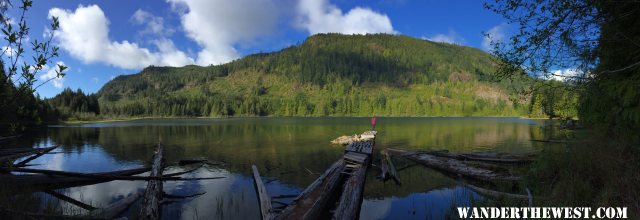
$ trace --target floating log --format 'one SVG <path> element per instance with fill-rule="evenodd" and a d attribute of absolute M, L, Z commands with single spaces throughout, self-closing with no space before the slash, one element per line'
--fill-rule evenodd
<path fill-rule="evenodd" d="M 270 220 L 274 218 L 273 211 L 271 203 L 271 200 L 267 193 L 266 189 L 262 181 L 257 168 L 255 165 L 252 165 L 254 184 L 256 191 L 258 195 L 258 198 L 261 215 L 261 219 L 266 220 Z"/>
<path fill-rule="evenodd" d="M 12 136 L 0 137 L 0 142 L 2 142 L 12 139 L 22 136 L 23 135 L 16 135 Z"/>
<path fill-rule="evenodd" d="M 128 209 L 142 194 L 140 191 L 138 191 L 118 201 L 111 204 L 104 208 L 96 210 L 92 212 L 93 215 L 102 216 L 108 219 L 113 219 Z"/>
<path fill-rule="evenodd" d="M 48 175 L 54 175 L 64 177 L 76 177 L 90 179 L 103 180 L 107 181 L 120 180 L 137 181 L 135 180 L 146 181 L 158 180 L 161 181 L 176 181 L 197 180 L 218 179 L 226 177 L 213 177 L 193 178 L 173 177 L 179 175 L 193 171 L 193 170 L 175 173 L 170 174 L 161 176 L 131 176 L 113 175 L 98 173 L 83 173 L 63 171 L 49 170 L 36 169 L 24 168 L 11 168 L 4 170 L 10 171 L 30 173 L 36 173 Z"/>
<path fill-rule="evenodd" d="M 526 163 L 533 162 L 535 158 L 533 154 L 523 155 L 498 154 L 497 153 L 491 154 L 487 153 L 481 154 L 479 153 L 475 154 L 461 153 L 463 154 L 450 153 L 446 151 L 428 151 L 423 154 L 429 154 L 434 156 L 450 158 L 460 160 L 479 161 L 483 162 L 504 163 Z"/>
<path fill-rule="evenodd" d="M 362 197 L 365 181 L 366 180 L 367 164 L 363 164 L 362 166 L 353 170 L 351 175 L 346 181 L 343 187 L 343 190 L 341 195 L 337 206 L 332 219 L 356 219 L 359 217 L 360 209 L 362 201 Z"/>
<path fill-rule="evenodd" d="M 55 148 L 57 148 L 57 146 L 52 146 L 54 147 L 40 148 L 33 148 L 30 150 L 18 153 L 11 154 L 0 157 L 0 164 L 6 163 L 6 162 L 14 160 L 18 158 L 27 156 L 38 153 L 41 153 L 48 150 Z"/>
<path fill-rule="evenodd" d="M 341 159 L 337 161 L 318 178 L 311 184 L 289 205 L 275 218 L 278 219 L 317 219 L 322 210 L 323 210 L 327 207 L 330 196 L 334 194 L 339 185 L 341 173 L 345 167 L 344 159 Z"/>
<path fill-rule="evenodd" d="M 22 175 L 4 174 L 0 174 L 0 184 L 4 186 L 6 185 L 11 186 L 13 185 L 20 186 L 19 189 L 31 191 L 40 191 L 50 189 L 56 189 L 95 184 L 110 181 L 113 179 L 102 179 L 82 177 L 73 177 L 50 174 L 28 174 Z M 97 173 L 90 174 L 96 176 L 103 176 L 124 177 L 148 172 L 151 168 L 138 168 L 132 169 L 118 171 Z M 26 168 L 18 168 L 22 170 Z"/>
<path fill-rule="evenodd" d="M 57 192 L 53 190 L 46 190 L 44 192 L 63 201 L 70 203 L 86 210 L 92 211 L 98 209 L 94 207 L 72 198 L 65 195 Z"/>
<path fill-rule="evenodd" d="M 57 148 L 59 146 L 55 146 L 50 148 L 37 153 L 37 154 L 30 157 L 14 165 L 14 166 L 18 167 L 22 167 L 27 165 L 27 163 L 31 162 L 31 161 L 36 159 L 45 154 L 48 153 L 53 150 Z"/>
<path fill-rule="evenodd" d="M 388 152 L 394 154 L 401 156 L 418 163 L 443 171 L 456 174 L 464 177 L 486 181 L 494 181 L 498 180 L 513 181 L 521 179 L 520 177 L 502 174 L 487 169 L 471 166 L 458 159 L 439 157 L 428 154 L 412 154 L 412 152 L 398 149 L 387 148 Z"/>
<path fill-rule="evenodd" d="M 528 200 L 530 196 L 526 195 L 514 194 L 510 193 L 502 192 L 486 189 L 469 184 L 465 184 L 466 187 L 480 194 L 491 197 L 498 198 L 505 197 L 503 198 L 523 199 Z"/>
<path fill-rule="evenodd" d="M 156 220 L 160 219 L 160 204 L 162 199 L 163 187 L 163 181 L 159 180 L 150 180 L 147 185 L 147 187 L 144 194 L 143 201 L 138 217 L 140 219 L 149 220 Z M 152 177 L 162 177 L 164 159 L 163 156 L 164 148 L 162 144 L 158 144 L 157 148 L 152 161 L 153 161 L 152 169 L 150 175 Z"/>
<path fill-rule="evenodd" d="M 389 157 L 388 151 L 384 150 L 380 151 L 381 157 L 381 179 L 384 181 L 390 178 L 394 180 L 396 184 L 400 185 L 400 183 L 395 166 L 392 161 L 390 155 Z"/>

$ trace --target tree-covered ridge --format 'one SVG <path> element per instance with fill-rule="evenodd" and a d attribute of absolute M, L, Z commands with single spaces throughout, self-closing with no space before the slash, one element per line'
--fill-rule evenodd
<path fill-rule="evenodd" d="M 532 106 L 529 98 L 522 100 L 515 91 L 535 81 L 528 77 L 498 83 L 493 74 L 495 70 L 492 56 L 478 49 L 417 39 L 411 37 L 381 34 L 365 35 L 320 34 L 311 37 L 301 44 L 284 49 L 278 52 L 251 55 L 224 65 L 203 67 L 196 66 L 174 67 L 148 67 L 138 74 L 118 77 L 106 84 L 98 93 L 101 113 L 108 116 L 229 116 L 233 115 L 316 116 L 346 115 L 445 116 L 524 115 L 537 112 L 538 107 Z"/>

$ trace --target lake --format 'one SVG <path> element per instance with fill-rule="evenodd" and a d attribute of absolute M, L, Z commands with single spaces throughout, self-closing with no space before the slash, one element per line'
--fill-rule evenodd
<path fill-rule="evenodd" d="M 9 142 L 2 143 L 2 147 L 48 146 L 61 145 L 54 152 L 31 162 L 32 168 L 84 172 L 99 172 L 147 166 L 152 157 L 156 145 L 160 140 L 165 145 L 167 164 L 186 158 L 204 158 L 217 162 L 224 162 L 223 166 L 207 165 L 184 177 L 227 177 L 222 179 L 174 182 L 166 182 L 164 190 L 171 195 L 188 195 L 207 192 L 201 196 L 173 201 L 163 206 L 163 219 L 259 219 L 259 208 L 251 174 L 251 164 L 257 164 L 270 196 L 298 194 L 343 154 L 344 147 L 330 144 L 331 140 L 341 135 L 351 135 L 371 129 L 370 118 L 345 117 L 315 118 L 269 118 L 188 119 L 151 119 L 66 126 L 54 126 Z M 545 147 L 545 143 L 531 142 L 530 139 L 546 139 L 552 134 L 542 127 L 550 121 L 499 117 L 465 118 L 378 118 L 377 127 L 376 150 L 391 147 L 413 150 L 429 150 L 446 149 L 452 152 L 493 152 L 526 153 L 539 151 Z M 415 166 L 401 158 L 394 158 L 397 168 L 404 168 L 398 172 L 402 185 L 396 185 L 393 181 L 381 182 L 375 178 L 378 170 L 370 169 L 367 177 L 360 219 L 441 219 L 449 215 L 457 215 L 454 207 L 467 205 L 483 198 L 449 176 L 422 166 Z M 144 181 L 113 181 L 105 183 L 67 189 L 57 191 L 94 207 L 103 207 L 146 186 Z M 81 208 L 39 192 L 40 204 L 58 207 L 65 213 L 83 213 Z M 164 173 L 176 172 L 195 168 L 193 164 L 187 167 L 169 167 Z M 276 206 L 291 202 L 292 198 L 283 198 L 272 204 Z M 124 215 L 134 215 L 138 210 L 130 210 Z M 374 155 L 374 164 L 379 164 L 378 157 Z"/>

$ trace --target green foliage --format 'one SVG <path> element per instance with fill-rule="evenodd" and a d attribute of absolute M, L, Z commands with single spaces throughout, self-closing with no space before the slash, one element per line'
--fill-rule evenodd
<path fill-rule="evenodd" d="M 45 100 L 50 104 L 59 112 L 60 119 L 65 120 L 96 120 L 96 115 L 100 114 L 100 109 L 99 107 L 97 95 L 93 94 L 89 95 L 85 95 L 82 90 L 79 89 L 75 92 L 69 88 L 65 88 L 61 93 L 50 99 Z"/>
<path fill-rule="evenodd" d="M 333 34 L 323 34 L 310 37 L 303 44 L 290 47 L 278 52 L 252 55 L 223 65 L 206 67 L 188 66 L 179 68 L 169 67 L 148 67 L 138 74 L 118 77 L 106 84 L 98 93 L 101 113 L 107 117 L 156 116 L 214 117 L 240 115 L 249 116 L 361 116 L 379 115 L 408 116 L 474 116 L 529 115 L 527 103 L 519 100 L 515 91 L 533 82 L 530 77 L 501 82 L 492 74 L 495 70 L 492 56 L 474 48 L 432 42 L 408 37 L 382 34 L 359 36 L 352 36 Z"/>
<path fill-rule="evenodd" d="M 0 55 L 0 135 L 8 135 L 21 132 L 31 127 L 41 125 L 46 122 L 57 120 L 57 112 L 49 105 L 33 94 L 38 87 L 53 79 L 48 80 L 36 85 L 37 79 L 36 75 L 54 58 L 58 56 L 58 47 L 51 45 L 52 33 L 43 41 L 33 38 L 27 45 L 30 29 L 26 22 L 26 14 L 33 4 L 32 0 L 21 0 L 18 13 L 20 15 L 15 24 L 9 21 L 8 12 L 13 6 L 10 0 L 0 0 L 0 28 L 4 41 Z M 63 77 L 66 66 L 58 65 L 54 68 L 58 77 Z M 49 31 L 56 31 L 59 26 L 58 19 L 53 16 Z M 27 59 L 24 55 L 29 55 L 33 59 Z"/>
<path fill-rule="evenodd" d="M 639 2 L 591 1 L 529 1 L 495 0 L 496 4 L 488 4 L 487 7 L 502 15 L 512 23 L 519 24 L 519 31 L 504 44 L 496 44 L 495 54 L 500 60 L 499 73 L 512 76 L 524 72 L 519 69 L 526 66 L 526 74 L 550 76 L 554 73 L 550 69 L 576 68 L 580 74 L 569 79 L 574 92 L 579 94 L 578 117 L 587 124 L 600 129 L 616 137 L 640 140 L 640 134 L 635 131 L 640 130 L 640 69 L 640 14 L 636 13 L 640 8 Z"/>

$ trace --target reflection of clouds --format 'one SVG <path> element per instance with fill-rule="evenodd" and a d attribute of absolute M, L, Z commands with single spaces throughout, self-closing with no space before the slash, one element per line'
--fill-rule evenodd
<path fill-rule="evenodd" d="M 456 215 L 455 211 L 455 207 L 464 206 L 469 206 L 472 199 L 480 199 L 479 195 L 463 187 L 456 187 L 452 188 L 445 188 L 434 190 L 424 193 L 415 193 L 403 198 L 393 197 L 387 198 L 380 200 L 364 200 L 359 218 L 363 219 L 446 219 L 448 215 Z"/>
<path fill-rule="evenodd" d="M 385 199 L 383 200 L 364 200 L 362 205 L 361 208 L 360 219 L 382 219 L 388 215 L 389 210 L 390 210 L 392 205 L 393 199 Z"/>

